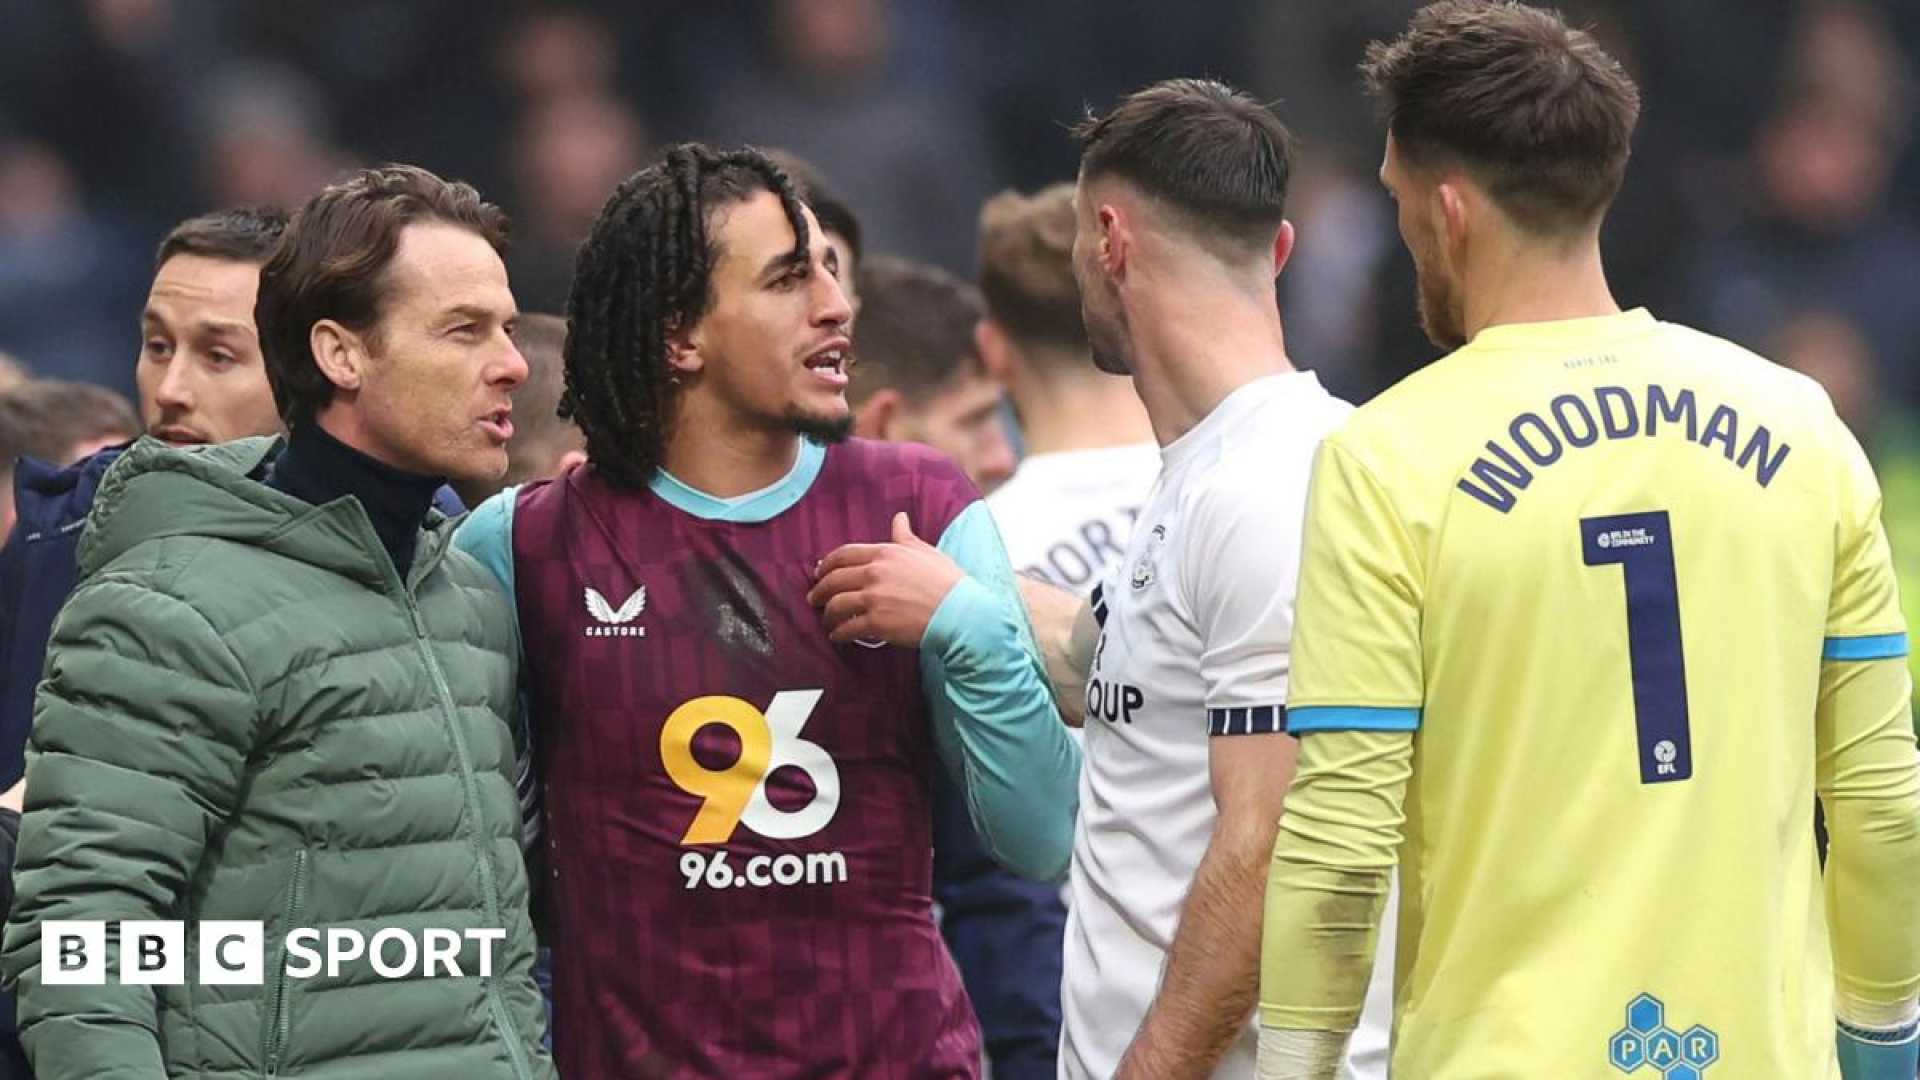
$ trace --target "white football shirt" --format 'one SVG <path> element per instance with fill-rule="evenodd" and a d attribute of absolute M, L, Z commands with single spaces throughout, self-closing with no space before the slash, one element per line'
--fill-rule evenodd
<path fill-rule="evenodd" d="M 1093 603 L 1102 627 L 1088 686 L 1080 813 L 1072 865 L 1063 980 L 1062 1078 L 1104 1078 L 1112 1076 L 1157 991 L 1188 889 L 1210 839 L 1216 817 L 1209 772 L 1210 740 L 1283 730 L 1299 545 L 1312 457 L 1322 438 L 1353 410 L 1326 392 L 1311 372 L 1267 376 L 1239 388 L 1190 431 L 1161 451 L 1162 470 L 1133 529 L 1124 560 L 1102 582 Z M 1370 1010 L 1353 1042 L 1355 1061 L 1384 1056 L 1391 1001 Z M 1252 1078 L 1256 1068 L 1257 1026 L 1250 1015 L 1245 1031 L 1223 1060 L 1216 1077 Z M 1351 1075 L 1384 1078 L 1384 1064 Z M 1243 916 L 1257 924 L 1264 912 L 1252 909 Z"/>
<path fill-rule="evenodd" d="M 1035 454 L 1024 459 L 1012 477 L 986 499 L 1016 571 L 1085 596 L 1107 572 L 1122 560 L 1131 530 L 1162 465 L 1158 446 L 1150 442 L 1126 446 Z"/>

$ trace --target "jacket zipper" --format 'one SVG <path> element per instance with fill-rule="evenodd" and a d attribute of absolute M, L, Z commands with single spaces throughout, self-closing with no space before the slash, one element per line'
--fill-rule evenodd
<path fill-rule="evenodd" d="M 269 1078 L 277 1077 L 290 1030 L 290 1014 L 286 1006 L 288 954 L 283 944 L 275 977 L 272 1007 L 270 1013 L 269 1040 L 265 1056 L 265 1075 Z M 284 921 L 280 929 L 283 938 L 291 933 L 303 904 L 309 858 L 309 852 L 304 848 L 296 852 Z"/>
<path fill-rule="evenodd" d="M 484 913 L 489 926 L 504 927 L 490 853 L 486 847 L 480 799 L 465 734 L 460 724 L 450 687 L 433 651 L 423 617 L 409 588 L 403 588 L 402 594 L 414 627 L 416 640 L 434 682 L 443 715 L 450 729 L 472 825 L 471 836 L 480 875 Z M 482 988 L 497 1029 L 505 1045 L 517 1076 L 532 1080 L 532 1070 L 524 1049 L 519 1043 L 504 1002 L 499 996 L 498 977 L 482 977 Z"/>

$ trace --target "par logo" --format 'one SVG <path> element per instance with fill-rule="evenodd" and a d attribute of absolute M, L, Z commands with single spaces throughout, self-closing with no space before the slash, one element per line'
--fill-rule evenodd
<path fill-rule="evenodd" d="M 1621 1073 L 1636 1074 L 1645 1070 L 1665 1080 L 1703 1080 L 1708 1068 L 1720 1058 L 1719 1037 L 1712 1030 L 1697 1024 L 1680 1033 L 1668 1024 L 1664 1003 L 1651 995 L 1643 993 L 1632 1000 L 1626 1008 L 1626 1025 L 1611 1036 L 1608 1045 L 1608 1060 Z"/>
<path fill-rule="evenodd" d="M 616 609 L 598 590 L 591 587 L 583 589 L 587 613 L 599 624 L 585 628 L 585 637 L 645 637 L 645 627 L 629 626 L 645 609 L 647 594 L 646 586 L 637 587 Z"/>

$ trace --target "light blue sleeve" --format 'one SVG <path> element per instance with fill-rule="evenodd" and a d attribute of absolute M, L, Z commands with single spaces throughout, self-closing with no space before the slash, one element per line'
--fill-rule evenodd
<path fill-rule="evenodd" d="M 510 598 L 515 596 L 514 571 L 512 548 L 512 525 L 518 490 L 518 486 L 506 488 L 483 502 L 471 511 L 459 525 L 452 540 L 455 547 L 478 560 L 500 583 Z"/>
<path fill-rule="evenodd" d="M 1063 879 L 1070 861 L 1077 806 L 1080 751 L 1060 719 L 1004 546 L 984 502 L 975 500 L 947 529 L 936 546 L 968 573 L 942 601 L 930 621 L 920 651 L 922 674 L 939 755 L 964 792 L 970 818 L 988 853 L 1006 869 L 1040 880 Z"/>
<path fill-rule="evenodd" d="M 1906 1080 L 1920 1065 L 1920 1033 L 1912 1023 L 1895 1030 L 1871 1030 L 1852 1027 L 1843 1021 L 1838 1024 L 1837 1047 L 1842 1077 L 1846 1080 Z"/>
<path fill-rule="evenodd" d="M 512 529 L 518 486 L 506 488 L 471 511 L 459 525 L 452 540 L 455 547 L 478 560 L 503 587 L 508 597 L 514 641 L 519 644 L 517 662 L 525 664 L 525 650 L 519 629 L 513 555 Z M 542 807 L 533 770 L 533 722 L 523 679 L 518 702 L 519 730 L 515 732 L 516 761 L 514 779 L 521 806 L 523 850 L 532 851 L 543 832 Z"/>

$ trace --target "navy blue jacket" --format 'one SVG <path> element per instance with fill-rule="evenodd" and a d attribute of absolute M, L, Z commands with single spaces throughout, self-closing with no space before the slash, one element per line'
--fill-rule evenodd
<path fill-rule="evenodd" d="M 53 621 L 78 581 L 77 546 L 101 479 L 123 448 L 105 449 L 68 468 L 57 468 L 29 458 L 18 460 L 15 470 L 16 525 L 0 552 L 0 791 L 12 787 L 24 774 L 24 754 L 30 732 L 35 690 L 42 674 Z M 0 993 L 0 1077 L 32 1077 L 15 1029 L 15 1002 L 12 993 Z M 9 843 L 1 870 L 10 880 L 13 850 Z"/>
<path fill-rule="evenodd" d="M 35 689 L 42 675 L 53 620 L 78 582 L 77 545 L 102 477 L 125 447 L 116 447 L 99 452 L 70 467 L 58 468 L 26 457 L 18 461 L 15 472 L 16 524 L 0 555 L 0 791 L 12 786 L 23 776 L 25 748 L 30 730 Z"/>

